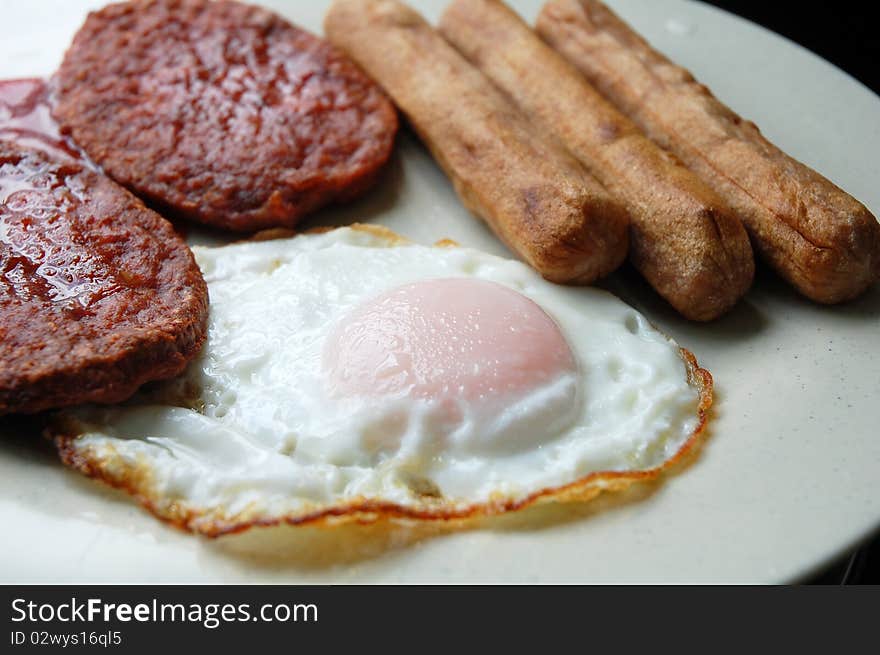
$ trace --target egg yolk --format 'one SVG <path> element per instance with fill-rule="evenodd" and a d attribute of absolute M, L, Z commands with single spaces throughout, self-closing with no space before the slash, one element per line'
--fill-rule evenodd
<path fill-rule="evenodd" d="M 332 394 L 346 396 L 373 397 L 390 395 L 432 399 L 480 400 L 525 394 L 576 370 L 576 361 L 569 346 L 553 319 L 532 300 L 514 290 L 497 283 L 467 278 L 425 280 L 395 288 L 358 306 L 337 325 L 327 340 L 323 355 L 323 367 Z"/>

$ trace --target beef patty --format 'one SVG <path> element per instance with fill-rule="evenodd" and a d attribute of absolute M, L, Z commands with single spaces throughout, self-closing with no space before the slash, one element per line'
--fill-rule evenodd
<path fill-rule="evenodd" d="M 247 231 L 276 226 L 291 227 L 304 214 L 330 202 L 350 199 L 370 186 L 389 157 L 398 125 L 396 111 L 382 92 L 351 60 L 321 39 L 298 28 L 266 9 L 224 0 L 138 0 L 112 5 L 90 14 L 68 50 L 56 78 L 56 116 L 63 128 L 111 177 L 169 215 L 183 216 L 222 228 Z"/>
<path fill-rule="evenodd" d="M 206 339 L 208 298 L 207 288 L 190 250 L 168 223 L 123 188 L 74 159 L 52 158 L 44 152 L 0 139 L 0 415 L 15 412 L 27 413 L 84 402 L 117 402 L 131 395 L 142 383 L 179 374 Z"/>

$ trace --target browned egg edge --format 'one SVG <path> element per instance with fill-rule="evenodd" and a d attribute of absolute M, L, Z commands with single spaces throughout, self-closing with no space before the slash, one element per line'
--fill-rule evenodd
<path fill-rule="evenodd" d="M 707 426 L 709 410 L 713 401 L 713 378 L 709 371 L 700 367 L 694 355 L 683 347 L 678 349 L 686 367 L 688 384 L 699 391 L 698 425 L 675 454 L 655 468 L 633 471 L 613 471 L 595 472 L 565 485 L 544 488 L 517 499 L 498 497 L 485 502 L 433 508 L 408 506 L 359 497 L 341 505 L 320 506 L 284 516 L 244 518 L 241 513 L 233 517 L 205 518 L 210 511 L 190 507 L 179 501 L 157 502 L 150 497 L 152 482 L 147 471 L 136 466 L 114 464 L 107 458 L 90 458 L 78 453 L 73 444 L 78 435 L 65 430 L 64 420 L 51 421 L 44 435 L 54 443 L 62 463 L 76 471 L 126 493 L 157 518 L 175 527 L 212 538 L 239 533 L 255 527 L 269 527 L 278 525 L 332 527 L 350 523 L 368 524 L 386 520 L 462 522 L 515 511 L 546 502 L 585 502 L 606 491 L 621 491 L 634 484 L 655 480 L 663 473 L 682 463 L 701 441 Z M 409 240 L 384 227 L 371 225 L 356 224 L 349 227 L 384 239 L 391 245 L 407 244 Z M 292 236 L 293 232 L 286 230 L 255 234 L 257 240 Z M 457 245 L 452 240 L 441 240 L 434 247 L 449 247 Z M 316 228 L 307 233 L 322 233 L 335 228 Z"/>

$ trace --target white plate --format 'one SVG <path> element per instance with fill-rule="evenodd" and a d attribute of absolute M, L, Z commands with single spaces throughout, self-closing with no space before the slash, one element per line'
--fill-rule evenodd
<path fill-rule="evenodd" d="M 851 547 L 880 523 L 880 288 L 845 306 L 825 309 L 801 299 L 771 275 L 762 272 L 753 291 L 730 315 L 711 325 L 694 325 L 677 318 L 630 272 L 616 276 L 608 285 L 697 355 L 717 378 L 717 402 L 708 442 L 695 464 L 638 497 L 532 511 L 475 530 L 446 534 L 356 529 L 334 532 L 286 529 L 211 542 L 165 527 L 124 498 L 61 468 L 49 450 L 25 436 L 7 436 L 0 441 L 0 523 L 5 527 L 0 552 L 0 582 L 784 582 L 798 579 Z M 772 141 L 834 180 L 877 212 L 880 206 L 876 156 L 880 149 L 880 99 L 828 63 L 768 31 L 705 5 L 680 1 L 619 0 L 611 4 L 659 48 L 690 69 L 736 110 L 757 122 Z M 447 181 L 415 139 L 404 135 L 396 160 L 382 186 L 359 204 L 316 216 L 309 224 L 331 224 L 356 219 L 380 222 L 425 244 L 444 236 L 499 254 L 505 250 L 458 202 Z M 51 73 L 91 2 L 55 1 L 17 3 L 3 8 L 5 29 L 0 46 L 0 78 Z M 314 31 L 319 31 L 325 2 L 273 2 L 286 16 Z M 539 0 L 514 3 L 530 21 L 535 17 Z M 415 2 L 433 20 L 445 2 Z"/>

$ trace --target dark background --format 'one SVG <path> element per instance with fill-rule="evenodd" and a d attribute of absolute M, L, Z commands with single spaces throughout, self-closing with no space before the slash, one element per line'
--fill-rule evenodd
<path fill-rule="evenodd" d="M 856 2 L 852 0 L 838 0 L 834 2 L 779 2 L 750 0 L 704 0 L 705 2 L 746 18 L 790 39 L 828 60 L 860 81 L 880 95 L 880 34 L 868 11 L 875 3 Z M 803 582 L 818 584 L 880 584 L 880 536 L 856 551 L 843 557 L 831 567 Z"/>
<path fill-rule="evenodd" d="M 877 29 L 876 21 L 869 17 L 870 9 L 879 6 L 873 2 L 857 2 L 853 0 L 837 0 L 833 2 L 775 2 L 771 0 L 705 0 L 705 2 L 746 18 L 786 37 L 813 51 L 862 82 L 876 93 L 880 93 L 880 33 Z"/>

